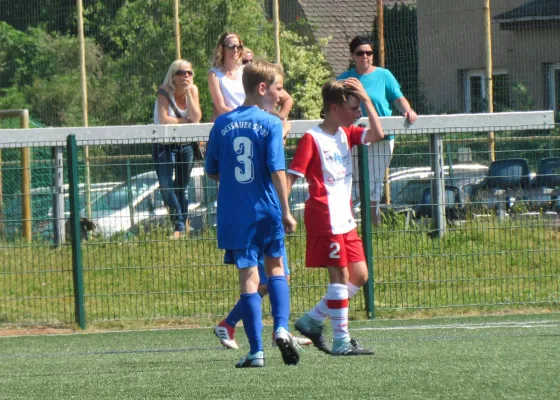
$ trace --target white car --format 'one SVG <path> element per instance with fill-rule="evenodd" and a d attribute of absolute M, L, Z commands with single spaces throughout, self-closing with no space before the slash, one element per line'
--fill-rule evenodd
<path fill-rule="evenodd" d="M 155 171 L 150 171 L 133 177 L 127 182 L 122 183 L 92 202 L 92 220 L 96 226 L 96 233 L 104 237 L 109 237 L 116 233 L 129 232 L 134 232 L 141 227 L 147 230 L 170 223 L 169 211 L 164 204 L 159 186 L 159 182 Z M 201 183 L 204 173 L 201 167 L 193 168 L 189 188 L 189 214 L 201 205 L 202 189 Z M 85 217 L 85 209 L 80 212 Z"/>

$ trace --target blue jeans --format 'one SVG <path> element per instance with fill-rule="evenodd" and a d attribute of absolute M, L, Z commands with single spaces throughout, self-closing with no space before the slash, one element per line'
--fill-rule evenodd
<path fill-rule="evenodd" d="M 169 208 L 169 212 L 176 231 L 185 232 L 185 223 L 187 218 L 188 208 L 188 189 L 193 163 L 193 149 L 191 144 L 173 144 L 167 145 L 155 143 L 152 150 L 156 173 L 157 174 L 164 203 Z M 173 179 L 173 172 L 176 173 Z"/>

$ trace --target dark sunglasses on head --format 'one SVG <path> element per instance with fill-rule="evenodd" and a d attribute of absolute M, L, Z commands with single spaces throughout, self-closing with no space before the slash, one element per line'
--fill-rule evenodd
<path fill-rule="evenodd" d="M 175 75 L 184 76 L 186 75 L 189 76 L 189 77 L 194 75 L 193 71 L 189 70 L 180 70 L 176 71 Z"/>
<path fill-rule="evenodd" d="M 254 62 L 252 61 L 254 60 L 243 59 L 242 61 L 242 65 L 243 63 L 244 65 L 250 63 Z"/>
<path fill-rule="evenodd" d="M 364 54 L 368 56 L 368 57 L 373 55 L 373 51 L 356 51 L 355 54 L 356 56 L 360 56 L 359 57 L 364 55 Z"/>
<path fill-rule="evenodd" d="M 234 50 L 236 49 L 240 51 L 243 49 L 243 45 L 239 44 L 240 45 L 230 44 L 224 44 L 223 47 L 228 49 L 230 50 Z"/>

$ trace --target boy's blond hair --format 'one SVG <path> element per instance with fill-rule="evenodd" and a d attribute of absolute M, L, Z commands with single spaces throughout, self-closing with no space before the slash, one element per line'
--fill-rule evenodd
<path fill-rule="evenodd" d="M 328 80 L 322 87 L 323 109 L 323 114 L 326 115 L 329 111 L 331 105 L 334 104 L 341 105 L 347 102 L 350 96 L 356 96 L 353 90 L 346 86 L 342 80 Z"/>
<path fill-rule="evenodd" d="M 283 76 L 284 73 L 281 65 L 268 62 L 264 60 L 256 60 L 244 67 L 242 81 L 244 90 L 246 94 L 251 94 L 255 92 L 259 84 L 264 82 L 268 88 L 276 81 L 278 75 Z"/>

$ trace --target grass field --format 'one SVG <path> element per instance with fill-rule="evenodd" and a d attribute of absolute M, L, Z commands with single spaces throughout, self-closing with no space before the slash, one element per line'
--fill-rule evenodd
<path fill-rule="evenodd" d="M 372 238 L 374 257 L 375 304 L 378 311 L 388 312 L 444 308 L 529 305 L 534 304 L 554 305 L 560 300 L 560 233 L 541 219 L 501 222 L 493 220 L 471 222 L 461 227 L 451 227 L 443 240 L 431 239 L 425 228 L 384 225 L 375 230 Z M 238 298 L 238 286 L 235 268 L 224 266 L 222 262 L 223 253 L 217 248 L 214 233 L 208 232 L 182 240 L 170 241 L 167 232 L 156 231 L 126 238 L 117 237 L 112 240 L 94 240 L 83 243 L 83 260 L 86 318 L 89 324 L 113 321 L 144 321 L 182 319 L 212 321 L 227 313 Z M 0 324 L 51 324 L 74 323 L 74 307 L 71 250 L 69 244 L 55 249 L 44 244 L 0 243 Z M 305 240 L 303 227 L 287 239 L 292 277 L 292 308 L 295 314 L 311 308 L 324 294 L 327 277 L 324 271 L 306 269 L 304 263 Z M 360 319 L 365 317 L 363 296 L 357 296 L 350 305 Z"/>
<path fill-rule="evenodd" d="M 558 399 L 560 395 L 560 313 L 517 316 L 364 322 L 351 323 L 351 331 L 363 344 L 375 348 L 377 354 L 372 357 L 330 357 L 310 347 L 304 350 L 299 366 L 289 367 L 283 365 L 279 352 L 265 340 L 266 368 L 255 370 L 235 370 L 234 363 L 248 350 L 242 328 L 237 334 L 242 349 L 236 351 L 220 349 L 210 329 L 181 329 L 95 333 L 51 336 L 0 337 L 0 399 L 137 399 L 160 398 L 196 399 L 373 399 Z M 270 328 L 265 328 L 264 338 L 270 338 Z"/>

